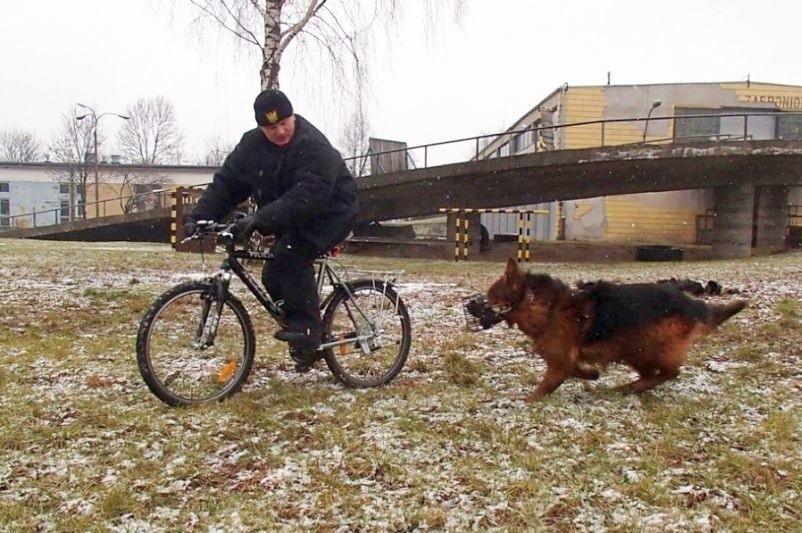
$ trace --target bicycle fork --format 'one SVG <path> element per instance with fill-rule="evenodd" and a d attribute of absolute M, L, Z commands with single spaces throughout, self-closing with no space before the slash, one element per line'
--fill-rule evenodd
<path fill-rule="evenodd" d="M 225 300 L 227 299 L 231 276 L 230 272 L 223 272 L 213 279 L 208 293 L 202 295 L 203 304 L 201 308 L 198 326 L 196 332 L 194 346 L 197 349 L 204 349 L 214 345 L 215 340 Z M 214 304 L 214 308 L 212 311 L 212 304 Z"/>

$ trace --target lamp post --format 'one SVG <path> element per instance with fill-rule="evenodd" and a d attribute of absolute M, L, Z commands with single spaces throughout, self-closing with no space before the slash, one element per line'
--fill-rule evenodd
<path fill-rule="evenodd" d="M 653 111 L 662 104 L 662 100 L 655 100 L 652 104 L 650 109 L 647 115 L 643 135 L 643 142 L 646 142 L 647 133 L 650 117 Z"/>
<path fill-rule="evenodd" d="M 97 130 L 99 121 L 103 116 L 110 115 L 116 116 L 128 121 L 130 117 L 116 113 L 106 112 L 99 114 L 92 108 L 81 103 L 77 103 L 78 106 L 87 110 L 90 112 L 83 115 L 77 116 L 75 120 L 82 120 L 88 117 L 92 116 L 93 143 L 94 149 L 94 177 L 95 199 L 95 218 L 99 218 L 99 168 L 98 145 L 98 135 Z"/>

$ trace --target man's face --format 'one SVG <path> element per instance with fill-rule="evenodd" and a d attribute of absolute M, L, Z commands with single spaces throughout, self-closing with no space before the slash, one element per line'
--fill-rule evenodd
<path fill-rule="evenodd" d="M 258 126 L 268 140 L 272 143 L 278 146 L 284 146 L 290 142 L 295 132 L 295 116 L 294 114 L 272 125 Z"/>

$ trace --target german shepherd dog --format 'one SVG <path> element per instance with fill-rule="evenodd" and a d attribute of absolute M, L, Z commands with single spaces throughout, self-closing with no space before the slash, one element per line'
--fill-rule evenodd
<path fill-rule="evenodd" d="M 695 339 L 714 330 L 717 326 L 746 307 L 747 301 L 741 300 L 726 304 L 709 304 L 691 297 L 674 287 L 662 284 L 619 284 L 602 281 L 582 284 L 581 288 L 572 290 L 561 281 L 546 274 L 523 273 L 515 259 L 511 258 L 502 277 L 491 285 L 487 293 L 487 302 L 509 326 L 515 325 L 533 340 L 533 351 L 545 360 L 547 369 L 537 388 L 524 399 L 531 401 L 540 399 L 556 390 L 567 378 L 598 379 L 600 370 L 613 362 L 627 364 L 639 374 L 639 379 L 617 389 L 626 392 L 642 392 L 676 377 L 690 347 Z"/>

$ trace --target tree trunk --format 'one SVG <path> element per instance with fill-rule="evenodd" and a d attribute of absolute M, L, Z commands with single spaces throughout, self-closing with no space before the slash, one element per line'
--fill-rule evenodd
<path fill-rule="evenodd" d="M 281 17 L 281 11 L 285 0 L 267 0 L 266 9 L 266 15 L 264 18 L 265 39 L 262 51 L 263 59 L 260 71 L 261 86 L 262 90 L 267 89 L 275 89 L 279 88 L 279 78 L 280 62 L 282 53 L 281 44 L 281 31 L 280 27 Z"/>

